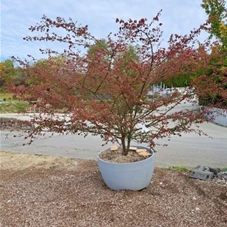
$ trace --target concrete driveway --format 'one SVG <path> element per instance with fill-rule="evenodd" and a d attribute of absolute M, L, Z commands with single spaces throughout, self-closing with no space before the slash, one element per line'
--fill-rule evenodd
<path fill-rule="evenodd" d="M 200 129 L 201 129 L 209 135 L 207 136 L 201 136 L 194 134 L 185 134 L 181 137 L 173 137 L 169 142 L 165 140 L 161 140 L 161 142 L 168 142 L 168 147 L 157 147 L 157 151 L 156 164 L 159 166 L 167 166 L 182 165 L 192 167 L 199 165 L 205 165 L 211 167 L 227 167 L 227 128 L 223 127 L 210 123 L 204 123 L 200 125 Z"/>
<path fill-rule="evenodd" d="M 190 167 L 194 167 L 198 165 L 206 165 L 210 167 L 227 167 L 227 128 L 210 123 L 202 123 L 199 128 L 209 135 L 209 137 L 205 136 L 201 136 L 194 134 L 185 134 L 181 137 L 174 137 L 169 141 L 166 139 L 156 141 L 161 144 L 169 143 L 167 147 L 161 145 L 154 148 L 157 150 L 156 157 L 156 166 L 165 166 L 163 167 L 181 165 Z M 52 155 L 73 158 L 92 159 L 96 159 L 98 152 L 109 147 L 109 145 L 102 146 L 102 140 L 97 136 L 89 136 L 85 138 L 84 137 L 70 134 L 68 135 L 59 135 L 55 134 L 52 138 L 42 137 L 36 140 L 30 145 L 23 146 L 24 140 L 22 137 L 13 137 L 14 134 L 18 135 L 18 133 L 11 134 L 7 137 L 8 132 L 3 130 L 0 134 L 1 138 L 1 145 L 0 149 L 4 151 L 11 151 L 35 154 Z M 15 117 L 15 114 L 1 115 L 1 117 Z M 27 119 L 24 115 L 22 119 Z"/>

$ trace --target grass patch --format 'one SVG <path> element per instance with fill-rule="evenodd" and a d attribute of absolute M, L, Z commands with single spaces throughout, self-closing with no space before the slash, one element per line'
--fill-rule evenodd
<path fill-rule="evenodd" d="M 22 112 L 20 113 L 25 113 L 28 106 L 29 105 L 28 102 L 24 101 L 12 100 L 14 101 L 4 101 L 0 103 L 0 113 L 17 113 Z"/>
<path fill-rule="evenodd" d="M 183 166 L 172 166 L 168 168 L 171 170 L 184 171 L 190 171 L 191 169 L 187 167 Z"/>
<path fill-rule="evenodd" d="M 225 168 L 221 168 L 220 171 L 225 172 L 223 171 L 227 171 L 227 167 L 223 167 Z"/>
<path fill-rule="evenodd" d="M 0 92 L 0 99 L 2 100 L 6 99 L 4 100 L 8 100 L 13 99 L 13 95 L 9 93 L 4 93 Z"/>

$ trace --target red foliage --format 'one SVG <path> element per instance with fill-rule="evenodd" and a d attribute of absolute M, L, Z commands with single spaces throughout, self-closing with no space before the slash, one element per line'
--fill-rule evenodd
<path fill-rule="evenodd" d="M 88 53 L 80 54 L 79 50 L 81 46 L 88 49 L 100 42 L 88 30 L 88 26 L 81 26 L 71 20 L 67 21 L 59 16 L 56 21 L 44 16 L 41 23 L 29 28 L 33 32 L 42 32 L 44 36 L 28 36 L 24 40 L 33 41 L 55 41 L 67 43 L 68 48 L 64 50 L 62 57 L 56 58 L 50 56 L 58 53 L 51 50 L 40 50 L 49 54 L 49 59 L 40 64 L 30 65 L 24 64 L 29 75 L 26 88 L 13 90 L 28 100 L 37 100 L 37 105 L 41 107 L 44 112 L 33 121 L 39 125 L 30 132 L 30 136 L 40 133 L 44 128 L 48 128 L 52 131 L 61 132 L 85 133 L 99 134 L 104 140 L 121 143 L 126 155 L 131 141 L 144 142 L 154 146 L 155 139 L 173 135 L 179 135 L 184 131 L 189 132 L 194 130 L 190 128 L 193 122 L 200 123 L 203 119 L 203 112 L 191 110 L 180 110 L 175 107 L 184 100 L 191 100 L 195 95 L 192 88 L 187 88 L 183 95 L 176 91 L 165 97 L 151 92 L 153 85 L 169 79 L 183 73 L 192 74 L 206 68 L 209 56 L 206 51 L 209 47 L 208 43 L 201 44 L 197 47 L 196 39 L 200 32 L 202 27 L 185 36 L 171 35 L 168 48 L 161 48 L 160 43 L 162 35 L 161 27 L 163 23 L 159 23 L 160 11 L 150 23 L 144 17 L 140 20 L 130 20 L 115 19 L 119 26 L 119 31 L 112 36 L 108 35 L 106 42 L 107 46 L 95 51 L 92 55 Z M 131 57 L 126 61 L 123 55 L 131 44 L 136 52 L 136 57 Z M 62 28 L 66 33 L 65 37 L 55 33 L 57 28 Z M 141 130 L 142 125 L 146 126 L 147 130 Z M 61 109 L 62 115 L 56 114 Z"/>

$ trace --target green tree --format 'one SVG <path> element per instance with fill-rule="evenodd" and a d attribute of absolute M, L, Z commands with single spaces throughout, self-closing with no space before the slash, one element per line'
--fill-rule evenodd
<path fill-rule="evenodd" d="M 7 78 L 9 78 L 13 76 L 14 74 L 14 64 L 12 60 L 8 59 L 6 60 L 2 62 L 1 61 L 0 71 L 1 79 L 7 80 Z"/>
<path fill-rule="evenodd" d="M 214 36 L 220 40 L 224 48 L 227 48 L 227 11 L 226 4 L 227 6 L 226 0 L 203 0 L 203 2 L 201 6 L 205 9 L 205 11 L 208 16 L 208 20 L 210 21 L 211 25 L 211 29 L 209 30 L 210 36 L 211 39 Z"/>
<path fill-rule="evenodd" d="M 125 47 L 125 51 L 123 52 L 121 56 L 119 56 L 118 60 L 120 60 L 122 66 L 118 68 L 122 70 L 122 74 L 123 72 L 130 76 L 135 77 L 137 72 L 136 72 L 135 68 L 132 72 L 132 69 L 131 64 L 137 64 L 139 61 L 139 57 L 137 55 L 135 48 L 131 45 Z"/>
<path fill-rule="evenodd" d="M 106 40 L 104 39 L 100 39 L 102 40 L 97 40 L 95 44 L 94 44 L 89 48 L 87 52 L 90 57 L 93 58 L 97 57 L 97 55 L 100 55 L 104 57 L 104 55 L 107 55 L 108 51 L 108 45 Z"/>
<path fill-rule="evenodd" d="M 207 69 L 203 71 L 202 76 L 200 76 L 194 81 L 198 81 L 197 86 L 198 90 L 203 90 L 203 95 L 199 96 L 200 104 L 205 105 L 212 104 L 217 107 L 226 108 L 227 106 L 227 53 L 227 4 L 226 0 L 203 0 L 202 6 L 205 10 L 208 16 L 208 19 L 210 23 L 210 28 L 208 31 L 210 34 L 210 38 L 215 37 L 220 41 L 220 45 L 213 46 L 211 53 L 209 54 L 210 60 Z"/>
<path fill-rule="evenodd" d="M 14 77 L 15 73 L 15 70 L 13 61 L 9 59 L 6 60 L 0 63 L 0 86 L 4 91 L 5 84 Z"/>

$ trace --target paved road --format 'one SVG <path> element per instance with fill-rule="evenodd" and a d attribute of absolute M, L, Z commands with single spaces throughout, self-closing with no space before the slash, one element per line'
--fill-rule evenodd
<path fill-rule="evenodd" d="M 181 137 L 173 137 L 168 143 L 167 147 L 159 146 L 155 147 L 157 151 L 156 156 L 156 166 L 171 166 L 182 165 L 192 167 L 199 165 L 206 165 L 212 167 L 227 167 L 227 128 L 210 123 L 203 123 L 200 128 L 210 136 L 213 138 L 191 134 L 186 134 Z M 53 155 L 72 158 L 95 159 L 99 151 L 106 149 L 109 145 L 102 147 L 102 142 L 100 138 L 96 136 L 89 136 L 85 138 L 81 136 L 71 135 L 57 135 L 57 134 L 50 138 L 44 138 L 42 137 L 36 140 L 30 145 L 23 146 L 24 140 L 21 138 L 9 136 L 7 140 L 6 136 L 7 132 L 3 130 L 0 134 L 1 142 L 1 150 L 36 154 Z M 164 143 L 168 141 L 165 139 L 157 141 L 160 143 Z"/>

